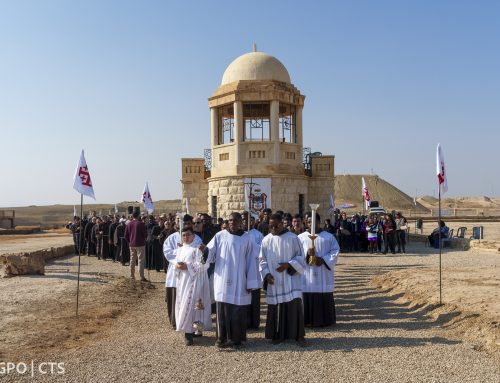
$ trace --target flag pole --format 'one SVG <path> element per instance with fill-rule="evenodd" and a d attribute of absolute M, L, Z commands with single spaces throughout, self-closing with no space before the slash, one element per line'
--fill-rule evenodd
<path fill-rule="evenodd" d="M 441 219 L 441 188 L 439 184 L 438 201 L 438 206 L 439 210 L 438 215 L 438 233 L 439 255 L 439 303 L 441 306 L 442 302 L 442 262 L 441 264 L 442 258 L 442 251 L 441 230 L 441 225 L 440 227 Z"/>
<path fill-rule="evenodd" d="M 77 281 L 77 285 L 76 306 L 76 317 L 78 317 L 79 299 L 79 293 L 80 277 L 81 257 L 81 250 L 83 249 L 79 249 L 78 256 L 78 266 Z M 81 230 L 82 230 L 83 210 L 83 193 L 81 193 L 81 205 L 80 214 L 81 212 L 80 219 L 80 235 L 82 235 Z M 82 242 L 80 239 L 80 247 Z"/>

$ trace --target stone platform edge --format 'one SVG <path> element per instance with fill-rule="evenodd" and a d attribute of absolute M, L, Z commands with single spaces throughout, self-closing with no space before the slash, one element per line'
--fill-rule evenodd
<path fill-rule="evenodd" d="M 44 275 L 46 261 L 50 259 L 61 257 L 74 253 L 74 245 L 65 245 L 67 246 L 54 247 L 28 252 L 13 253 L 0 255 L 0 277 L 11 277 L 21 275 Z"/>

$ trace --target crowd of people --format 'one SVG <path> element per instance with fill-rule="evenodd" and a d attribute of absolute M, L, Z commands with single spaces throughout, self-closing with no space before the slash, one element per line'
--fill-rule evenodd
<path fill-rule="evenodd" d="M 332 326 L 336 323 L 334 292 L 334 268 L 339 252 L 359 251 L 380 252 L 386 253 L 405 252 L 407 221 L 400 213 L 365 216 L 358 213 L 348 218 L 346 212 L 334 211 L 333 220 L 327 218 L 322 224 L 318 213 L 314 218 L 311 212 L 302 215 L 264 209 L 257 219 L 247 213 L 233 212 L 226 220 L 220 219 L 215 222 L 206 212 L 195 215 L 183 214 L 142 215 L 136 210 L 129 216 L 77 217 L 66 226 L 73 234 L 76 254 L 95 256 L 100 260 L 110 260 L 129 266 L 131 278 L 135 279 L 135 269 L 138 265 L 140 281 L 147 281 L 144 274 L 145 269 L 166 273 L 165 284 L 165 300 L 169 322 L 177 331 L 185 333 L 185 345 L 192 345 L 195 337 L 203 335 L 203 330 L 212 330 L 212 314 L 216 313 L 216 346 L 222 348 L 228 347 L 239 348 L 246 339 L 247 328 L 258 329 L 260 325 L 260 297 L 263 288 L 267 303 L 267 317 L 265 325 L 265 338 L 275 343 L 291 340 L 304 347 L 305 326 L 316 327 Z"/>
<path fill-rule="evenodd" d="M 380 214 L 363 215 L 359 213 L 348 217 L 346 212 L 342 212 L 336 210 L 334 216 L 334 223 L 332 224 L 329 218 L 325 222 L 325 229 L 335 235 L 339 243 L 342 252 L 360 252 L 381 253 L 386 254 L 389 252 L 393 254 L 398 253 L 406 253 L 406 247 L 408 228 L 408 223 L 405 217 L 399 212 Z"/>

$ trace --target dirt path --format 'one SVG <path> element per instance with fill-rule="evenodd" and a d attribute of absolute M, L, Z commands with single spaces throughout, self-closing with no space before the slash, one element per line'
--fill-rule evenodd
<path fill-rule="evenodd" d="M 404 293 L 378 289 L 372 282 L 373 278 L 387 273 L 411 269 L 418 272 L 434 264 L 434 256 L 416 256 L 415 252 L 423 249 L 410 247 L 410 254 L 405 257 L 368 256 L 363 254 L 344 254 L 337 267 L 337 287 L 336 298 L 338 325 L 334 327 L 307 331 L 308 348 L 303 349 L 288 343 L 274 346 L 263 340 L 263 329 L 250 333 L 246 348 L 240 351 L 218 351 L 213 347 L 214 333 L 207 332 L 204 337 L 195 340 L 195 346 L 187 348 L 183 345 L 182 336 L 167 326 L 163 286 L 159 283 L 152 289 L 140 284 L 130 284 L 121 277 L 127 272 L 122 267 L 90 258 L 85 259 L 85 269 L 88 274 L 83 286 L 87 294 L 83 304 L 91 334 L 80 333 L 75 339 L 71 323 L 65 323 L 71 341 L 54 342 L 50 348 L 44 343 L 17 354 L 18 361 L 35 359 L 35 364 L 46 360 L 64 362 L 65 375 L 36 375 L 37 381 L 92 382 L 115 381 L 261 381 L 424 382 L 495 382 L 500 374 L 498 359 L 486 352 L 480 351 L 474 342 L 455 338 L 443 327 L 453 319 L 454 315 L 446 314 L 433 318 L 424 316 L 430 308 L 403 301 Z M 54 269 L 69 268 L 68 275 L 62 270 L 54 270 L 61 278 L 71 276 L 74 265 L 74 258 L 59 261 L 69 264 L 54 263 Z M 102 318 L 93 314 L 98 308 L 110 310 L 114 305 L 122 308 L 117 313 L 109 312 Z M 20 375 L 4 376 L 6 382 L 20 381 Z M 58 306 L 71 311 L 70 299 L 64 300 Z M 162 276 L 154 272 L 151 277 L 159 282 Z M 92 273 L 107 273 L 101 279 Z M 54 292 L 50 298 L 62 296 Z M 41 286 L 47 279 L 37 281 Z M 47 305 L 54 307 L 46 297 Z"/>

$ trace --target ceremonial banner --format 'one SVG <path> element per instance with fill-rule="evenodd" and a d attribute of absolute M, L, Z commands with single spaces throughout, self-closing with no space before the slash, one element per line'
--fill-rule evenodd
<path fill-rule="evenodd" d="M 154 210 L 153 203 L 150 192 L 149 191 L 148 183 L 146 182 L 143 193 L 141 198 L 141 202 L 143 202 L 145 208 L 148 212 L 150 215 Z"/>
<path fill-rule="evenodd" d="M 437 174 L 439 185 L 440 190 L 442 193 L 446 193 L 448 189 L 447 178 L 445 170 L 444 155 L 440 144 L 438 144 L 437 147 Z"/>
<path fill-rule="evenodd" d="M 335 208 L 335 203 L 333 193 L 331 193 L 330 196 L 330 200 L 329 211 L 331 215 L 334 212 Z"/>
<path fill-rule="evenodd" d="M 271 208 L 271 178 L 245 178 L 245 210 L 251 212 L 252 216 L 257 217 L 263 210 L 267 208 Z"/>
<path fill-rule="evenodd" d="M 368 189 L 365 182 L 364 177 L 362 177 L 362 194 L 364 201 L 365 205 L 365 209 L 367 210 L 370 208 L 370 204 L 371 198 L 369 194 Z"/>
<path fill-rule="evenodd" d="M 83 195 L 87 195 L 95 200 L 95 197 L 92 184 L 90 175 L 86 161 L 84 155 L 84 151 L 82 150 L 80 158 L 74 177 L 74 183 L 73 188 Z"/>

